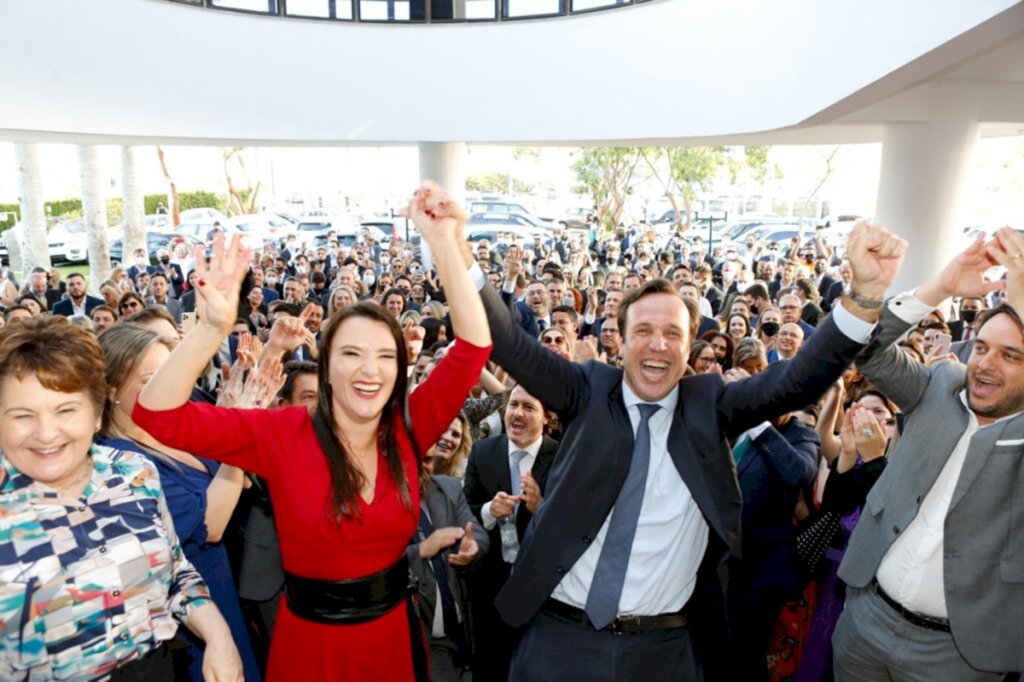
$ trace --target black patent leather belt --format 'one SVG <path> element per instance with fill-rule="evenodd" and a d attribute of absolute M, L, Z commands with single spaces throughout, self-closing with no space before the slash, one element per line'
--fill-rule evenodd
<path fill-rule="evenodd" d="M 392 610 L 410 595 L 410 574 L 407 560 L 404 554 L 393 566 L 363 578 L 337 581 L 328 581 L 301 577 L 285 572 L 285 594 L 288 607 L 296 616 L 314 622 L 329 624 L 358 624 L 379 618 Z"/>
<path fill-rule="evenodd" d="M 686 617 L 679 613 L 668 613 L 651 616 L 631 616 L 620 617 L 607 626 L 603 630 L 617 635 L 640 634 L 652 631 L 659 631 L 685 628 L 688 624 Z M 549 597 L 544 603 L 542 608 L 550 613 L 590 627 L 592 625 L 584 610 L 572 606 Z"/>
<path fill-rule="evenodd" d="M 872 585 L 881 599 L 900 616 L 905 620 L 915 625 L 928 629 L 943 632 L 952 632 L 948 620 L 924 615 L 912 611 L 906 608 L 883 590 L 877 580 L 873 580 Z"/>

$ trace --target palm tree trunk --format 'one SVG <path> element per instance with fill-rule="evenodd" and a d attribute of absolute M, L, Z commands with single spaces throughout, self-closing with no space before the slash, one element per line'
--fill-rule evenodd
<path fill-rule="evenodd" d="M 15 148 L 18 176 L 19 198 L 21 213 L 21 280 L 26 281 L 33 268 L 42 267 L 48 270 L 51 266 L 48 248 L 46 219 L 40 167 L 38 155 L 38 145 L 34 143 L 16 143 Z"/>
<path fill-rule="evenodd" d="M 90 267 L 89 287 L 91 291 L 97 292 L 103 281 L 109 278 L 111 268 L 109 254 L 107 229 L 108 223 L 102 171 L 98 147 L 94 145 L 79 145 L 78 150 L 82 197 L 82 209 L 88 237 L 88 259 Z"/>
<path fill-rule="evenodd" d="M 145 227 L 145 213 L 144 196 L 138 172 L 136 151 L 134 147 L 124 145 L 121 149 L 122 178 L 123 192 L 123 219 L 124 227 L 123 250 L 123 258 L 126 259 L 138 249 L 143 249 L 148 252 Z"/>

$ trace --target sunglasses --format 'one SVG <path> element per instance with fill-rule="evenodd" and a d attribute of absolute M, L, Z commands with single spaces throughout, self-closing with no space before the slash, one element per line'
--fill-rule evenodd
<path fill-rule="evenodd" d="M 565 345 L 565 338 L 560 336 L 544 336 L 541 340 L 542 344 L 549 345 L 553 344 L 558 345 Z"/>

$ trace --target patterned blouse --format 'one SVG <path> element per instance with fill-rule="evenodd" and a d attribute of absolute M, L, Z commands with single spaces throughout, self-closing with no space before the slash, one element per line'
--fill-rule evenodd
<path fill-rule="evenodd" d="M 18 472 L 0 453 L 0 680 L 101 680 L 121 664 L 139 658 L 176 634 L 175 617 L 184 623 L 193 610 L 210 600 L 206 584 L 182 553 L 154 465 L 138 454 L 95 445 L 90 451 L 94 472 L 79 498 L 64 496 Z"/>

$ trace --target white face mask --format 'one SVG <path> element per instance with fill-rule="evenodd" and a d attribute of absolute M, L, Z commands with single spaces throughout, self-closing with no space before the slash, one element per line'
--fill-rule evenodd
<path fill-rule="evenodd" d="M 364 273 L 363 278 L 363 282 L 368 286 L 373 286 L 376 280 L 376 278 L 373 272 L 368 270 Z"/>
<path fill-rule="evenodd" d="M 272 286 L 276 285 L 277 281 L 277 277 L 265 277 L 265 282 L 268 286 Z"/>
<path fill-rule="evenodd" d="M 137 266 L 142 267 L 148 265 L 148 260 L 144 257 L 137 257 L 135 262 Z"/>

